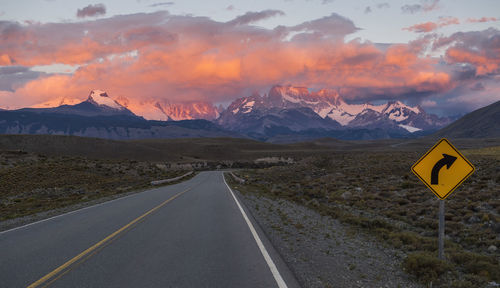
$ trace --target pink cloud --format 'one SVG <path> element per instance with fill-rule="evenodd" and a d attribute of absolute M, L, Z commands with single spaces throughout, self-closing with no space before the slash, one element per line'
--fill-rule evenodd
<path fill-rule="evenodd" d="M 479 76 L 492 75 L 497 75 L 500 71 L 500 31 L 494 28 L 490 28 L 482 31 L 458 32 L 451 35 L 452 36 L 437 38 L 433 45 L 433 49 L 438 49 L 443 47 L 447 47 L 445 57 L 446 61 L 451 64 L 465 64 L 472 65 L 475 71 L 475 75 Z"/>
<path fill-rule="evenodd" d="M 498 21 L 499 19 L 495 17 L 483 17 L 479 18 L 469 18 L 468 17 L 467 22 L 472 23 L 478 23 L 491 22 Z"/>
<path fill-rule="evenodd" d="M 442 17 L 444 18 L 440 18 L 437 22 L 431 22 L 431 21 L 423 23 L 413 25 L 409 27 L 403 28 L 403 30 L 406 30 L 418 33 L 423 33 L 430 32 L 442 27 L 450 25 L 455 25 L 460 24 L 460 22 L 458 18 L 452 17 Z"/>
<path fill-rule="evenodd" d="M 402 28 L 404 29 L 402 30 L 406 30 L 418 33 L 430 32 L 437 29 L 439 26 L 437 23 L 433 22 L 426 22 L 424 23 L 416 24 L 409 27 Z"/>
<path fill-rule="evenodd" d="M 443 93 L 457 86 L 452 71 L 443 68 L 437 59 L 421 56 L 427 45 L 451 45 L 445 57 L 450 65 L 463 61 L 476 66 L 479 74 L 494 73 L 498 67 L 498 55 L 494 41 L 487 42 L 487 35 L 455 35 L 449 39 L 432 39 L 424 37 L 407 44 L 394 44 L 383 48 L 373 43 L 354 40 L 346 42 L 344 37 L 359 30 L 351 20 L 336 14 L 288 27 L 283 26 L 267 29 L 250 25 L 253 21 L 279 15 L 277 11 L 266 10 L 261 14 L 245 14 L 227 22 L 218 22 L 205 17 L 171 15 L 167 12 L 143 13 L 75 23 L 39 24 L 22 25 L 14 22 L 0 22 L 0 65 L 19 65 L 28 66 L 58 64 L 70 64 L 80 66 L 74 73 L 65 75 L 43 75 L 0 97 L 0 106 L 19 107 L 34 105 L 62 97 L 85 98 L 89 90 L 95 88 L 105 89 L 114 98 L 126 99 L 133 108 L 149 101 L 157 101 L 165 103 L 229 101 L 256 91 L 266 91 L 270 85 L 291 83 L 316 88 L 337 88 L 349 99 L 381 99 L 422 96 Z M 451 18 L 443 18 L 440 25 L 451 25 L 455 20 Z M 479 46 L 478 51 L 467 47 L 466 42 Z"/>

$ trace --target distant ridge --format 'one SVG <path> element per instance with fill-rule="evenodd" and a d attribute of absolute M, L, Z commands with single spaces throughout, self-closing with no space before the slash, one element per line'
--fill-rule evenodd
<path fill-rule="evenodd" d="M 16 110 L 21 111 L 40 113 L 49 113 L 68 114 L 92 117 L 97 116 L 127 116 L 137 118 L 143 118 L 136 115 L 128 109 L 109 97 L 105 91 L 97 90 L 92 90 L 86 100 L 74 105 L 70 105 L 64 104 L 57 107 L 45 108 L 27 108 Z M 62 99 L 60 103 L 65 103 Z"/>
<path fill-rule="evenodd" d="M 430 136 L 439 137 L 462 138 L 496 138 L 500 137 L 500 101 L 497 102 L 469 113 L 451 124 L 438 131 Z"/>

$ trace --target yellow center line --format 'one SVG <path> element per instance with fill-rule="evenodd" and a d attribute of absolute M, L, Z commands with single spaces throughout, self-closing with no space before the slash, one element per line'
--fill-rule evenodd
<path fill-rule="evenodd" d="M 32 288 L 37 287 L 52 278 L 56 276 L 64 270 L 76 262 L 92 252 L 112 239 L 119 234 L 146 217 L 166 204 L 193 188 L 188 188 L 166 200 L 157 206 L 135 219 L 97 243 L 87 249 L 49 273 L 27 287 L 28 288 Z"/>

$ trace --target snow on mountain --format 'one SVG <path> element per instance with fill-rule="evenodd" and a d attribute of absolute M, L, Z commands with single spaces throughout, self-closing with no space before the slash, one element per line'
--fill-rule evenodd
<path fill-rule="evenodd" d="M 148 100 L 139 99 L 135 98 L 131 99 L 122 96 L 112 99 L 104 90 L 92 90 L 85 102 L 80 99 L 66 97 L 52 100 L 29 107 L 32 108 L 55 108 L 64 105 L 69 105 L 71 106 L 85 103 L 100 109 L 108 110 L 108 113 L 132 113 L 136 115 L 141 116 L 148 120 L 152 120 L 167 121 L 172 120 L 176 121 L 181 120 L 201 119 L 210 120 L 214 120 L 218 118 L 222 109 L 216 107 L 209 103 L 205 102 L 171 103 L 167 101 L 155 100 L 154 99 Z"/>
<path fill-rule="evenodd" d="M 381 113 L 386 114 L 388 118 L 397 121 L 395 122 L 400 122 L 406 120 L 412 112 L 416 114 L 420 114 L 420 110 L 416 107 L 411 107 L 406 105 L 399 101 L 392 101 L 388 103 L 387 103 L 385 107 L 381 112 Z"/>
<path fill-rule="evenodd" d="M 187 120 L 198 119 L 213 120 L 219 117 L 219 109 L 210 103 L 204 102 L 169 103 L 168 101 L 157 100 L 153 99 L 147 100 L 130 100 L 124 97 L 120 97 L 117 101 L 129 109 L 135 114 L 143 117 L 148 120 L 171 121 Z"/>
<path fill-rule="evenodd" d="M 216 107 L 209 103 L 205 102 L 198 102 L 176 103 L 160 102 L 156 102 L 155 107 L 161 111 L 167 116 L 169 120 L 179 121 L 180 120 L 187 120 L 198 119 L 213 120 L 219 117 L 219 113 Z"/>
<path fill-rule="evenodd" d="M 92 90 L 87 100 L 89 102 L 95 105 L 100 106 L 107 106 L 107 107 L 115 109 L 122 110 L 126 109 L 126 108 L 114 100 L 109 97 L 105 91 L 99 90 Z"/>
<path fill-rule="evenodd" d="M 421 131 L 422 129 L 407 125 L 401 124 L 398 125 L 398 126 L 403 128 L 410 132 L 411 133 L 418 132 L 416 131 Z"/>
<path fill-rule="evenodd" d="M 112 116 L 121 116 L 132 117 L 135 121 L 139 117 L 125 107 L 109 97 L 104 91 L 94 90 L 90 92 L 87 100 L 83 101 L 67 97 L 53 100 L 31 107 L 19 109 L 21 111 L 40 113 L 68 114 L 89 117 Z"/>
<path fill-rule="evenodd" d="M 418 131 L 426 129 L 433 129 L 448 124 L 450 119 L 440 118 L 434 115 L 427 114 L 419 107 L 413 107 L 405 104 L 400 101 L 391 101 L 385 104 L 375 105 L 370 103 L 350 104 L 344 101 L 337 91 L 327 89 L 311 92 L 308 88 L 302 87 L 295 87 L 290 85 L 284 86 L 278 85 L 271 88 L 269 92 L 262 96 L 257 94 L 234 100 L 227 109 L 234 117 L 241 114 L 247 114 L 256 110 L 263 111 L 271 109 L 294 109 L 306 107 L 312 110 L 323 119 L 328 118 L 337 122 L 344 127 L 356 127 L 398 129 L 398 127 L 402 128 L 412 133 Z M 227 119 L 230 116 L 226 116 L 221 122 L 233 123 L 235 121 Z"/>

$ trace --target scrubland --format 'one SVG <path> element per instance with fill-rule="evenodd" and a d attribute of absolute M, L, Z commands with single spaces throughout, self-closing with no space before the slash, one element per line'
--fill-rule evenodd
<path fill-rule="evenodd" d="M 180 169 L 169 169 L 163 165 L 150 162 L 143 162 L 132 160 L 100 160 L 66 156 L 59 157 L 55 156 L 46 156 L 19 151 L 2 151 L 0 155 L 0 221 L 15 218 L 91 200 L 152 187 L 150 183 L 152 180 L 167 179 L 182 175 L 187 171 Z"/>
<path fill-rule="evenodd" d="M 476 172 L 446 199 L 446 234 L 445 249 L 446 261 L 437 259 L 438 199 L 410 170 L 411 165 L 419 159 L 421 152 L 390 151 L 368 152 L 338 152 L 308 157 L 292 165 L 237 171 L 236 175 L 246 180 L 245 185 L 234 183 L 234 187 L 244 195 L 293 202 L 318 212 L 325 217 L 331 217 L 361 233 L 367 233 L 388 247 L 396 249 L 402 253 L 401 268 L 423 284 L 445 287 L 480 287 L 500 283 L 500 182 L 500 147 L 465 150 L 464 155 L 476 166 Z M 300 227 L 303 223 L 293 223 Z"/>

